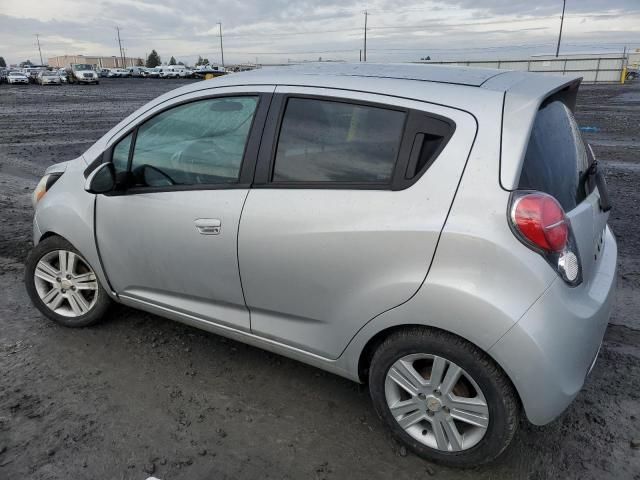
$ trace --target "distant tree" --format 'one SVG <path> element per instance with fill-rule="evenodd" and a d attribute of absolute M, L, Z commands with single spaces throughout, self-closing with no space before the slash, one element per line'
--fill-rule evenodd
<path fill-rule="evenodd" d="M 6 67 L 6 63 L 4 58 L 0 56 L 0 67 Z"/>
<path fill-rule="evenodd" d="M 185 66 L 185 63 L 183 61 L 179 61 L 178 64 L 178 65 Z"/>
<path fill-rule="evenodd" d="M 209 62 L 208 58 L 204 58 L 202 61 L 202 65 L 209 65 L 210 62 Z"/>
<path fill-rule="evenodd" d="M 177 63 L 175 57 L 171 56 L 169 63 L 169 65 L 176 65 Z"/>
<path fill-rule="evenodd" d="M 22 67 L 28 66 L 32 66 L 33 65 L 31 61 L 30 60 L 26 60 L 26 61 L 20 63 L 19 65 Z"/>
<path fill-rule="evenodd" d="M 203 58 L 199 55 L 197 60 L 195 64 L 195 66 L 199 66 L 203 64 Z"/>
<path fill-rule="evenodd" d="M 140 67 L 144 66 L 144 63 L 142 59 L 140 58 L 139 57 L 136 61 L 136 66 Z"/>
<path fill-rule="evenodd" d="M 161 63 L 161 59 L 157 52 L 156 53 L 155 48 L 148 56 L 146 63 L 146 67 L 153 68 L 159 66 Z"/>

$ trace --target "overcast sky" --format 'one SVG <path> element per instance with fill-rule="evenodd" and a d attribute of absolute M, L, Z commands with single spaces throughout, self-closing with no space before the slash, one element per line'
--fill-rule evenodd
<path fill-rule="evenodd" d="M 489 58 L 515 58 L 554 52 L 563 0 L 455 0 L 439 1 L 383 0 L 364 2 L 352 0 L 95 0 L 0 0 L 0 54 L 11 64 L 28 59 L 40 63 L 34 34 L 39 33 L 44 58 L 61 54 L 119 55 L 115 26 L 121 27 L 121 37 L 128 56 L 144 57 L 153 47 L 166 62 L 172 56 L 191 64 L 199 54 L 213 61 L 221 61 L 217 22 L 222 22 L 225 58 L 226 63 L 255 62 L 265 63 L 325 59 L 357 61 L 363 44 L 364 10 L 368 10 L 368 61 L 412 61 L 430 55 L 432 59 Z M 561 52 L 621 52 L 625 45 L 640 49 L 640 0 L 568 0 Z"/>

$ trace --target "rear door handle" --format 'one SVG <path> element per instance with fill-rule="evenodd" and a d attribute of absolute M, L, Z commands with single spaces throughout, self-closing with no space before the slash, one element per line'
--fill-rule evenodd
<path fill-rule="evenodd" d="M 218 235 L 221 230 L 221 221 L 218 219 L 201 218 L 194 221 L 196 228 L 200 234 L 205 235 Z"/>

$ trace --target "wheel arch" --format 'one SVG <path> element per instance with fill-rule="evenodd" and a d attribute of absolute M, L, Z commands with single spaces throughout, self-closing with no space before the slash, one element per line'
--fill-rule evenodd
<path fill-rule="evenodd" d="M 361 351 L 357 363 L 357 375 L 361 383 L 367 383 L 370 364 L 377 347 L 381 345 L 388 337 L 399 331 L 415 328 L 417 327 L 446 333 L 454 336 L 472 345 L 485 354 L 497 367 L 514 389 L 520 406 L 523 406 L 522 399 L 514 381 L 502 366 L 489 352 L 473 342 L 451 331 L 437 327 L 418 323 L 408 323 L 390 326 L 379 331 L 368 340 Z"/>
<path fill-rule="evenodd" d="M 456 333 L 446 329 L 435 326 L 422 323 L 406 323 L 391 326 L 384 328 L 376 333 L 368 339 L 361 350 L 357 363 L 357 371 L 358 377 L 362 383 L 366 383 L 367 379 L 368 368 L 377 347 L 385 341 L 391 335 L 399 331 L 415 328 L 422 328 L 428 330 L 443 332 L 461 339 L 477 348 L 483 352 L 495 362 L 498 363 L 487 351 L 476 343 Z M 504 371 L 501 366 L 501 370 Z"/>

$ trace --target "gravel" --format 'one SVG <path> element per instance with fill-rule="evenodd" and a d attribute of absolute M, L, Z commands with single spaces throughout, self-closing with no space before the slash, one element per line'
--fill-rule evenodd
<path fill-rule="evenodd" d="M 22 283 L 23 261 L 31 246 L 31 192 L 47 165 L 75 157 L 122 118 L 152 98 L 187 81 L 128 79 L 104 79 L 99 86 L 27 87 L 0 85 L 0 324 L 0 478 L 146 479 L 151 473 L 162 479 L 224 478 L 292 478 L 411 479 L 435 475 L 434 466 L 405 451 L 405 457 L 375 415 L 365 387 L 284 358 L 139 311 L 117 306 L 100 326 L 78 330 L 64 329 L 43 318 L 30 304 Z M 577 399 L 561 417 L 546 427 L 534 427 L 524 422 L 511 447 L 493 466 L 461 471 L 437 467 L 438 479 L 639 478 L 640 398 L 640 224 L 640 82 L 634 85 L 583 86 L 577 105 L 580 125 L 595 128 L 585 134 L 605 167 L 614 205 L 610 221 L 619 243 L 618 297 L 598 362 Z"/>

